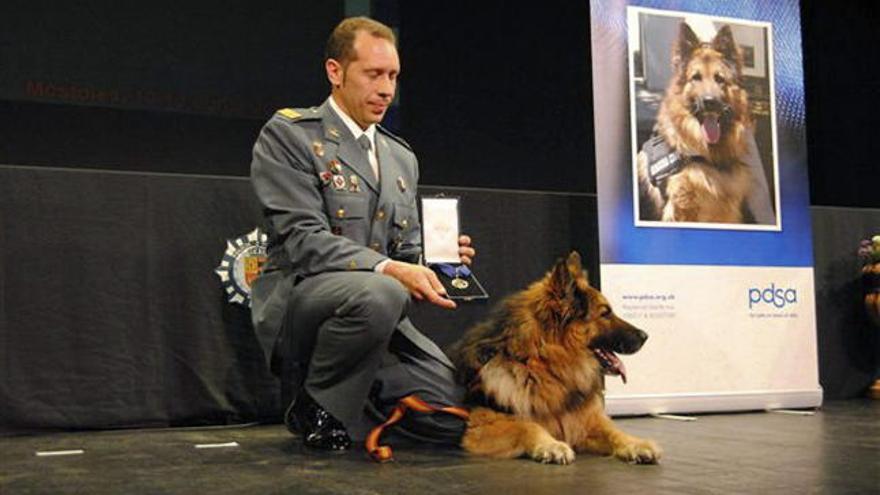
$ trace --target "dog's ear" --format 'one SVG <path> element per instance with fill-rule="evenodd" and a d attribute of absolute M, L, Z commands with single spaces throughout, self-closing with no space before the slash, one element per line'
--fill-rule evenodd
<path fill-rule="evenodd" d="M 570 275 L 574 279 L 583 279 L 589 286 L 589 279 L 587 271 L 583 267 L 581 255 L 576 251 L 571 251 L 571 252 L 566 260 L 566 265 Z"/>
<path fill-rule="evenodd" d="M 588 316 L 589 304 L 589 295 L 577 287 L 576 280 L 582 278 L 589 285 L 586 272 L 583 268 L 581 256 L 577 251 L 572 251 L 567 258 L 567 268 L 572 281 L 569 294 L 571 301 L 573 312 L 572 317 L 577 318 L 583 318 Z"/>
<path fill-rule="evenodd" d="M 734 40 L 732 31 L 729 25 L 724 25 L 717 33 L 711 44 L 712 48 L 721 54 L 725 60 L 734 64 L 739 75 L 742 67 L 742 59 L 741 54 Z"/>
<path fill-rule="evenodd" d="M 565 297 L 572 289 L 575 283 L 568 266 L 568 260 L 564 258 L 559 258 L 551 271 L 550 278 L 550 282 L 549 286 L 552 292 L 558 297 Z"/>
<path fill-rule="evenodd" d="M 566 265 L 570 274 L 571 274 L 572 278 L 576 278 L 582 275 L 583 272 L 581 256 L 577 251 L 573 250 L 569 254 L 566 260 Z"/>
<path fill-rule="evenodd" d="M 679 30 L 679 35 L 675 43 L 673 50 L 673 57 L 672 59 L 673 65 L 677 72 L 683 71 L 687 62 L 690 58 L 692 53 L 701 46 L 702 42 L 686 22 L 681 22 Z"/>
<path fill-rule="evenodd" d="M 572 251 L 567 257 L 558 259 L 551 272 L 550 279 L 550 288 L 556 297 L 563 298 L 571 297 L 575 289 L 576 285 L 575 281 L 582 271 L 580 255 L 576 251 Z"/>
<path fill-rule="evenodd" d="M 578 252 L 573 251 L 565 258 L 560 258 L 552 270 L 550 277 L 550 289 L 555 297 L 561 301 L 565 301 L 562 312 L 563 318 L 563 323 L 575 318 L 582 318 L 586 316 L 589 305 L 588 296 L 578 289 L 577 280 L 586 276 L 582 266 L 582 261 Z"/>

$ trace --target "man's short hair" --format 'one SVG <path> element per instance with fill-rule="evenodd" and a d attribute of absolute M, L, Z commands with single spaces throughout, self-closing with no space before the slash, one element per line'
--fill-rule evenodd
<path fill-rule="evenodd" d="M 338 24 L 331 34 L 325 49 L 325 60 L 332 58 L 344 66 L 356 59 L 356 53 L 354 49 L 354 41 L 358 31 L 364 31 L 375 37 L 387 40 L 397 46 L 396 37 L 391 29 L 386 25 L 367 17 L 356 17 L 346 18 Z"/>

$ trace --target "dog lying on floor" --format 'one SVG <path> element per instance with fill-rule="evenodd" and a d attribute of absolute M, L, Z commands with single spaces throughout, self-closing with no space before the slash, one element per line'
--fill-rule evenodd
<path fill-rule="evenodd" d="M 526 455 L 538 462 L 568 464 L 574 460 L 576 451 L 614 456 L 630 463 L 657 463 L 662 451 L 653 441 L 637 438 L 620 431 L 604 412 L 602 373 L 619 375 L 626 381 L 625 368 L 615 353 L 630 354 L 639 350 L 647 338 L 646 334 L 615 315 L 603 295 L 589 285 L 578 252 L 573 252 L 565 259 L 560 259 L 549 273 L 526 289 L 506 299 L 489 319 L 471 329 L 449 352 L 458 370 L 458 378 L 467 388 L 466 405 L 472 408 L 461 446 L 470 453 L 510 458 Z"/>

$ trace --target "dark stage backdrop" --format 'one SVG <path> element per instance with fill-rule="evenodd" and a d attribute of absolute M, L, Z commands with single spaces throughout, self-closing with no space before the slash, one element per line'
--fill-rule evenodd
<path fill-rule="evenodd" d="M 14 213 L 0 218 L 0 434 L 51 428 L 101 428 L 216 424 L 279 420 L 278 385 L 268 372 L 245 308 L 228 303 L 215 271 L 228 241 L 251 231 L 262 219 L 248 179 L 0 166 L 0 211 Z M 571 249 L 580 250 L 590 271 L 597 275 L 595 199 L 590 195 L 525 193 L 424 187 L 421 194 L 453 193 L 461 198 L 462 229 L 473 236 L 481 253 L 475 270 L 494 302 L 543 275 L 555 260 Z M 453 342 L 465 329 L 487 315 L 487 303 L 477 301 L 450 312 L 419 303 L 412 320 L 443 347 Z"/>
<path fill-rule="evenodd" d="M 249 327 L 249 313 L 240 307 L 227 305 L 214 270 L 225 249 L 225 239 L 253 230 L 259 210 L 245 180 L 233 178 L 202 178 L 0 166 L 0 321 L 0 433 L 52 428 L 105 428 L 239 423 L 277 416 L 277 385 L 265 367 L 260 349 Z"/>
<path fill-rule="evenodd" d="M 246 176 L 250 147 L 262 123 L 279 106 L 313 106 L 325 97 L 326 87 L 320 61 L 325 38 L 344 10 L 343 0 L 320 2 L 298 1 L 204 8 L 169 2 L 151 2 L 125 6 L 108 0 L 74 3 L 14 0 L 0 5 L 0 163 Z M 397 127 L 416 148 L 425 167 L 425 184 L 595 193 L 593 156 L 588 1 L 555 0 L 533 3 L 450 0 L 443 3 L 373 0 L 374 13 L 398 28 L 403 66 Z M 880 207 L 880 167 L 875 166 L 880 141 L 871 137 L 880 122 L 874 102 L 880 85 L 880 64 L 874 63 L 867 49 L 879 42 L 880 3 L 871 1 L 835 2 L 801 1 L 812 205 Z"/>
<path fill-rule="evenodd" d="M 250 148 L 262 124 L 277 107 L 318 105 L 327 95 L 321 60 L 324 41 L 341 14 L 343 2 L 274 2 L 269 6 L 203 10 L 191 6 L 148 3 L 125 9 L 108 0 L 92 0 L 85 5 L 14 1 L 0 5 L 0 60 L 13 70 L 0 73 L 0 163 L 247 176 Z M 387 1 L 375 2 L 375 13 L 398 28 L 403 69 L 400 90 L 400 114 L 393 126 L 416 148 L 424 168 L 424 183 L 514 189 L 595 192 L 591 125 L 587 3 L 564 1 L 527 5 L 504 2 L 452 2 L 444 4 Z"/>
<path fill-rule="evenodd" d="M 329 33 L 328 29 L 343 15 L 343 0 L 312 2 L 217 3 L 157 1 L 120 3 L 107 0 L 64 2 L 12 0 L 0 3 L 0 61 L 0 99 L 140 110 L 158 110 L 183 113 L 260 118 L 292 99 L 312 100 L 322 97 L 326 89 L 321 48 Z"/>
<path fill-rule="evenodd" d="M 538 190 L 596 192 L 592 122 L 589 41 L 589 5 L 588 1 L 513 2 L 470 2 L 455 0 L 431 9 L 424 2 L 400 2 L 403 90 L 401 97 L 401 122 L 407 137 L 431 167 L 426 166 L 421 179 L 426 183 Z"/>
<path fill-rule="evenodd" d="M 876 129 L 880 128 L 880 64 L 870 48 L 880 44 L 880 32 L 876 27 L 880 22 L 880 2 L 861 0 L 845 2 L 830 2 L 819 0 L 801 1 L 802 12 L 801 17 L 803 38 L 808 154 L 812 204 L 825 206 L 880 207 L 880 166 L 876 165 L 880 152 L 880 140 L 875 137 Z"/>

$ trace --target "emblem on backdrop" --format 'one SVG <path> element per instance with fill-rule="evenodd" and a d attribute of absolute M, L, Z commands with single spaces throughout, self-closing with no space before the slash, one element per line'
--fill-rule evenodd
<path fill-rule="evenodd" d="M 227 240 L 227 248 L 215 272 L 219 277 L 230 302 L 250 306 L 251 283 L 259 274 L 267 258 L 267 235 L 256 228 L 254 230 L 233 240 Z"/>

